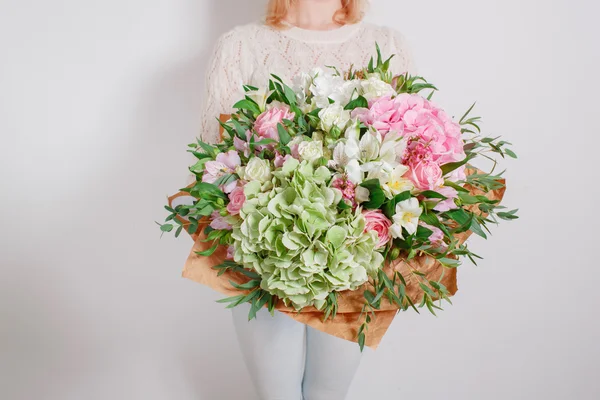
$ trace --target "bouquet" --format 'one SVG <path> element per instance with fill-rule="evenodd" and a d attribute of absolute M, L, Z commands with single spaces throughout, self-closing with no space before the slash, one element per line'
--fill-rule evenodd
<path fill-rule="evenodd" d="M 495 173 L 496 157 L 517 157 L 506 141 L 481 135 L 478 117 L 470 117 L 473 106 L 456 122 L 431 99 L 437 88 L 422 77 L 390 72 L 390 58 L 384 60 L 377 46 L 377 57 L 365 68 L 342 71 L 318 68 L 298 75 L 288 84 L 274 74 L 265 89 L 244 85 L 245 97 L 232 106 L 237 111 L 221 121 L 222 142 L 212 145 L 199 140 L 189 148 L 198 161 L 189 168 L 197 180 L 178 194 L 192 197 L 190 204 L 168 205 L 169 216 L 160 229 L 178 235 L 185 230 L 198 240 L 190 258 L 203 261 L 201 275 L 211 274 L 209 285 L 233 295 L 221 301 L 231 307 L 250 302 L 250 320 L 262 308 L 286 310 L 300 319 L 306 311 L 319 316 L 315 326 L 323 330 L 336 321 L 353 329 L 340 336 L 357 341 L 361 347 L 377 344 L 382 333 L 369 342 L 367 334 L 380 313 L 425 307 L 433 313 L 457 290 L 446 286 L 463 256 L 474 262 L 479 256 L 470 251 L 464 240 L 472 232 L 486 239 L 490 223 L 515 219 L 517 210 L 508 211 L 499 203 L 506 186 L 501 173 Z M 492 160 L 491 172 L 483 172 L 472 165 L 477 157 Z M 338 318 L 342 308 L 354 319 Z"/>

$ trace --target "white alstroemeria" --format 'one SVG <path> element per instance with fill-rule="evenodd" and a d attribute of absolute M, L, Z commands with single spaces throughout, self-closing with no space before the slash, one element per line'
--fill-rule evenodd
<path fill-rule="evenodd" d="M 370 198 L 370 194 L 369 190 L 361 186 L 356 186 L 355 191 L 355 199 L 358 204 L 368 201 Z"/>
<path fill-rule="evenodd" d="M 358 119 L 354 119 L 353 121 L 348 127 L 344 133 L 344 137 L 349 140 L 353 140 L 357 143 L 358 143 L 360 135 L 360 122 Z"/>
<path fill-rule="evenodd" d="M 382 142 L 380 150 L 379 159 L 391 165 L 395 166 L 399 164 L 402 159 L 407 146 L 407 141 L 404 137 L 399 137 L 392 132 L 389 132 L 385 137 Z"/>
<path fill-rule="evenodd" d="M 361 82 L 362 94 L 368 101 L 376 99 L 381 97 L 388 96 L 392 96 L 396 94 L 396 92 L 392 86 L 387 83 L 383 81 L 377 76 L 372 76 L 367 79 L 362 81 Z"/>
<path fill-rule="evenodd" d="M 363 169 L 367 174 L 367 180 L 374 179 L 379 179 L 381 187 L 387 198 L 392 198 L 396 195 L 405 191 L 414 189 L 414 187 L 411 181 L 403 177 L 408 169 L 405 165 L 399 164 L 394 167 L 386 162 L 378 161 L 380 162 L 373 162 L 363 165 Z"/>
<path fill-rule="evenodd" d="M 320 119 L 320 126 L 325 132 L 329 132 L 334 126 L 338 127 L 340 130 L 344 130 L 346 126 L 350 120 L 350 111 L 345 109 L 340 105 L 335 103 L 329 105 L 321 110 L 318 115 Z"/>
<path fill-rule="evenodd" d="M 394 238 L 403 238 L 402 232 L 402 228 L 405 228 L 409 235 L 416 232 L 418 225 L 419 218 L 422 212 L 422 210 L 417 199 L 413 197 L 400 202 L 396 205 L 395 214 L 392 219 L 394 224 L 390 228 L 390 232 Z"/>
<path fill-rule="evenodd" d="M 297 99 L 298 103 L 302 105 L 305 104 L 307 96 L 313 77 L 309 74 L 303 72 L 296 75 L 292 80 L 292 89 L 296 94 Z"/>
<path fill-rule="evenodd" d="M 413 191 L 414 187 L 413 183 L 408 179 L 403 176 L 408 170 L 407 166 L 400 164 L 395 166 L 389 176 L 389 179 L 385 186 L 386 186 L 392 196 L 399 194 L 406 191 Z"/>
<path fill-rule="evenodd" d="M 361 89 L 361 80 L 351 80 L 349 81 L 344 81 L 344 83 L 336 88 L 329 96 L 334 102 L 341 105 L 345 105 L 349 103 L 354 98 L 358 97 Z"/>
<path fill-rule="evenodd" d="M 374 134 L 370 132 L 366 132 L 361 139 L 359 145 L 360 153 L 360 157 L 361 161 L 365 162 L 373 161 L 377 159 L 379 155 L 380 145 L 380 140 Z"/>
<path fill-rule="evenodd" d="M 256 103 L 257 103 L 261 112 L 263 112 L 266 110 L 267 102 L 268 97 L 274 92 L 272 91 L 268 91 L 264 88 L 260 88 L 259 90 L 246 92 L 246 96 L 247 96 Z"/>
<path fill-rule="evenodd" d="M 354 159 L 349 161 L 345 167 L 345 171 L 347 176 L 350 181 L 357 185 L 363 182 L 363 177 L 364 175 L 358 160 Z"/>
<path fill-rule="evenodd" d="M 340 141 L 336 146 L 333 151 L 332 161 L 332 165 L 336 168 L 347 165 L 351 159 L 346 152 L 346 144 Z"/>

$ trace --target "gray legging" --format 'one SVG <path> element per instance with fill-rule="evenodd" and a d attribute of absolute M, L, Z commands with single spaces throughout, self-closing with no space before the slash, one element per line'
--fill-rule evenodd
<path fill-rule="evenodd" d="M 261 400 L 344 400 L 361 359 L 361 353 L 356 343 L 337 338 L 307 326 L 279 312 L 272 317 L 266 309 L 259 311 L 255 320 L 248 321 L 249 304 L 244 304 L 233 309 L 233 320 L 237 336 L 246 365 L 258 394 Z"/>

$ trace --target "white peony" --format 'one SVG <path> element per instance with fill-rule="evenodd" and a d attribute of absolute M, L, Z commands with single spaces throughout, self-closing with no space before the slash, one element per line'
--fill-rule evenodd
<path fill-rule="evenodd" d="M 325 132 L 329 132 L 336 125 L 340 130 L 344 130 L 346 126 L 350 120 L 350 110 L 345 110 L 340 104 L 333 104 L 329 105 L 321 110 L 318 115 L 320 119 L 320 126 Z"/>
<path fill-rule="evenodd" d="M 368 101 L 376 99 L 385 96 L 390 96 L 397 95 L 393 87 L 387 83 L 383 81 L 378 77 L 372 76 L 365 80 L 361 81 L 362 94 Z"/>
<path fill-rule="evenodd" d="M 402 232 L 402 228 L 405 228 L 409 235 L 416 232 L 418 225 L 419 218 L 422 212 L 422 210 L 417 199 L 413 197 L 411 198 L 400 202 L 396 205 L 395 214 L 392 219 L 394 224 L 390 228 L 393 238 L 403 238 Z"/>
<path fill-rule="evenodd" d="M 248 181 L 254 181 L 265 182 L 271 179 L 271 171 L 269 162 L 258 157 L 253 157 L 255 158 L 251 158 L 246 166 L 241 168 L 239 174 L 242 179 Z"/>
<path fill-rule="evenodd" d="M 298 148 L 298 152 L 301 159 L 306 161 L 313 162 L 322 157 L 323 157 L 323 145 L 321 141 L 315 140 L 310 141 L 304 141 L 299 144 Z"/>

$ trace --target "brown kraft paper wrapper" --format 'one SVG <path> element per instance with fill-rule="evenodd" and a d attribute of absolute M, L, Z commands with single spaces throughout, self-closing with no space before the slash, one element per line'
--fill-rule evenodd
<path fill-rule="evenodd" d="M 353 291 L 340 292 L 338 299 L 339 308 L 336 317 L 323 322 L 323 313 L 313 307 L 305 307 L 300 313 L 291 307 L 286 307 L 281 300 L 277 303 L 276 310 L 292 318 L 313 328 L 346 340 L 357 342 L 357 334 L 365 316 L 361 317 L 361 312 L 365 301 L 363 296 L 364 288 Z M 227 297 L 239 295 L 240 291 L 231 286 L 230 281 L 240 284 L 248 281 L 247 277 L 241 274 L 228 271 L 219 277 L 213 267 L 225 261 L 226 251 L 225 247 L 219 247 L 211 257 L 199 256 L 195 253 L 206 250 L 213 244 L 201 241 L 206 237 L 203 233 L 205 225 L 200 224 L 196 234 L 191 235 L 195 243 L 184 266 L 182 276 L 196 282 L 206 285 Z M 450 297 L 458 290 L 456 268 L 446 268 L 427 255 L 417 256 L 407 263 L 400 259 L 386 265 L 384 269 L 391 277 L 394 270 L 401 272 L 406 281 L 406 293 L 414 303 L 420 303 L 423 292 L 410 270 L 416 270 L 424 274 L 426 279 L 437 281 L 441 279 L 441 283 L 448 289 Z M 376 349 L 398 311 L 398 307 L 382 298 L 380 310 L 375 310 L 375 316 L 369 325 L 364 345 Z M 486 196 L 490 199 L 501 201 L 506 187 L 489 192 Z M 179 196 L 190 196 L 185 191 L 169 197 L 169 205 Z M 468 185 L 464 185 L 474 195 L 481 195 L 483 192 Z M 470 232 L 459 234 L 459 240 L 462 244 L 470 236 Z M 229 119 L 229 115 L 221 115 L 220 119 L 224 122 Z"/>

